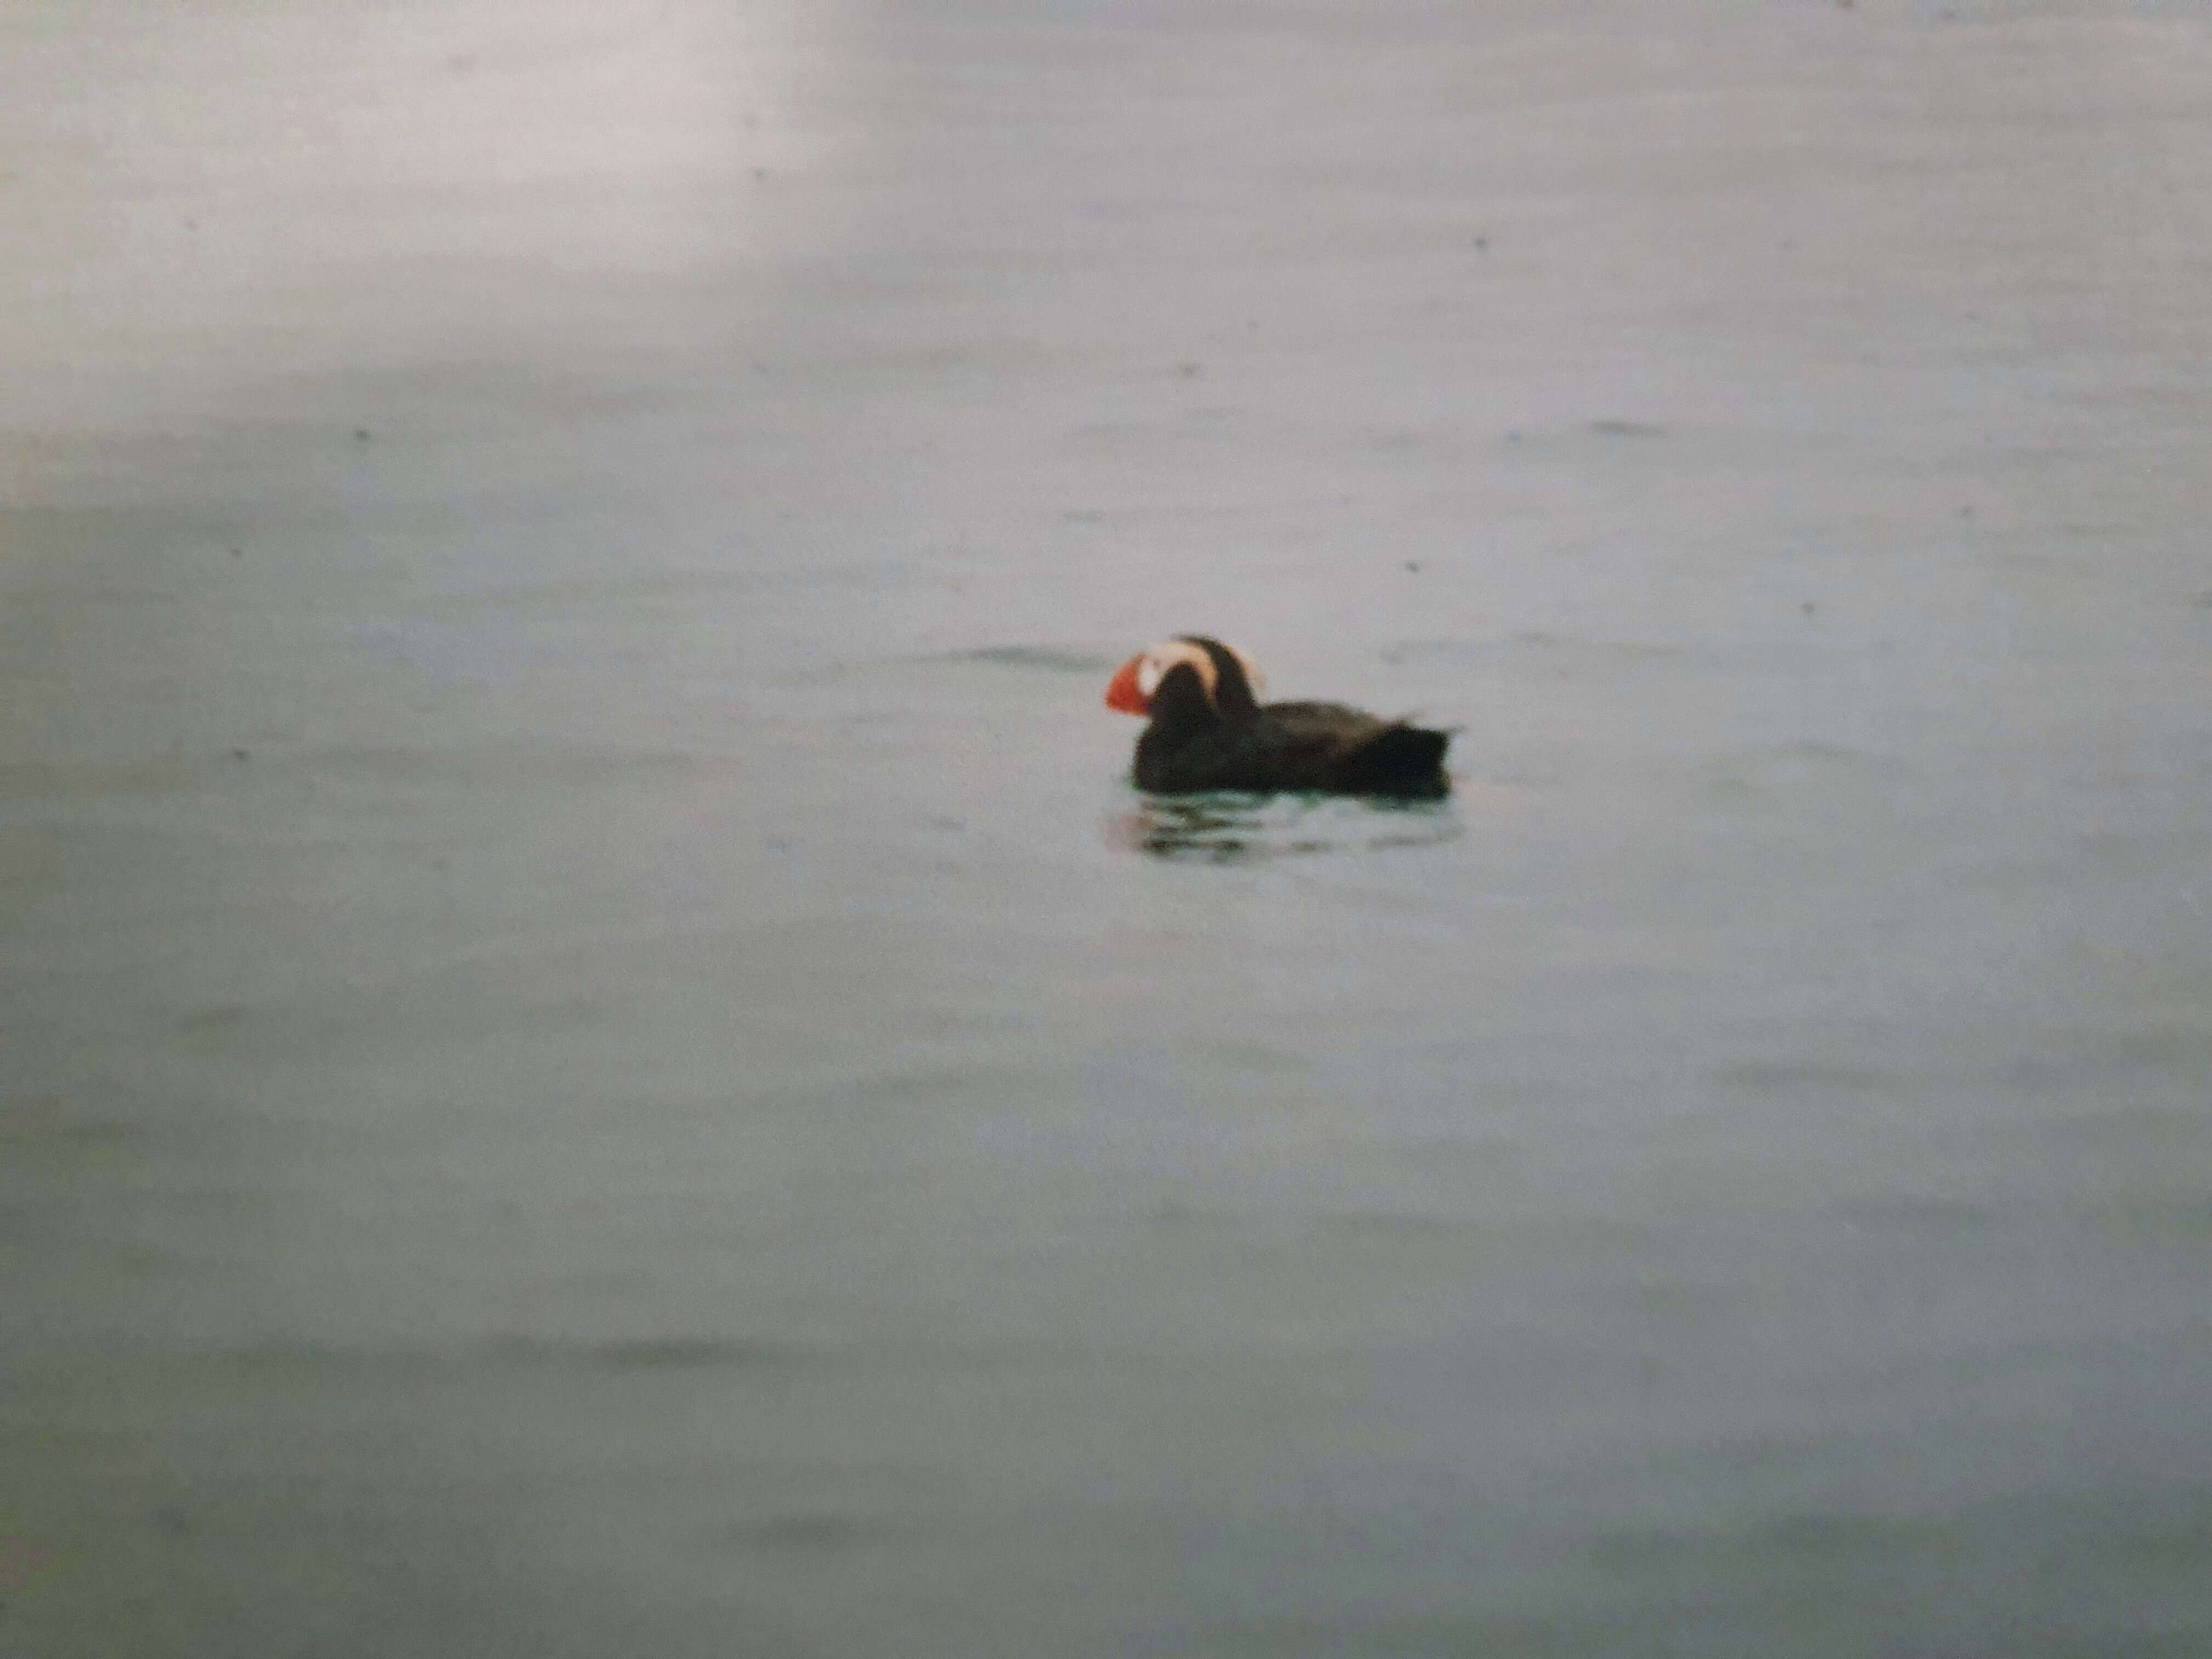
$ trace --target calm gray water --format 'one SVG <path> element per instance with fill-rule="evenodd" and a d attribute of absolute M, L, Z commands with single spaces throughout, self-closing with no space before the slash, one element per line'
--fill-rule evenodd
<path fill-rule="evenodd" d="M 2212 1654 L 2212 27 L 2193 5 L 1795 4 L 652 5 L 232 3 L 27 10 L 0 24 L 0 1652 L 78 1656 L 2078 1655 Z M 1122 781 L 1134 728 L 1098 702 L 1122 656 L 1183 629 L 1237 639 L 1285 696 L 1333 696 L 1462 726 L 1444 805 L 1146 804 Z"/>

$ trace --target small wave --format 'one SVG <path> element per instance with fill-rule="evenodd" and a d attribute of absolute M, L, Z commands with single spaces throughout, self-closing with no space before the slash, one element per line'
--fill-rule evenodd
<path fill-rule="evenodd" d="M 1409 639 L 1393 643 L 1382 650 L 1382 659 L 1395 665 L 1436 659 L 1482 663 L 1525 658 L 1554 665 L 1595 670 L 1667 661 L 1684 656 L 1682 647 L 1661 642 L 1567 637 L 1534 631 L 1522 631 L 1503 639 Z"/>
<path fill-rule="evenodd" d="M 1179 797 L 1146 797 L 1134 811 L 1117 816 L 1108 826 L 1111 842 L 1164 860 L 1217 864 L 1248 863 L 1286 857 L 1435 845 L 1456 837 L 1462 827 L 1448 802 L 1393 800 L 1353 797 L 1223 792 Z"/>
<path fill-rule="evenodd" d="M 1006 645 L 945 653 L 941 661 L 971 663 L 1066 673 L 1109 673 L 1116 666 L 1119 659 L 1075 648 L 1048 646 Z"/>

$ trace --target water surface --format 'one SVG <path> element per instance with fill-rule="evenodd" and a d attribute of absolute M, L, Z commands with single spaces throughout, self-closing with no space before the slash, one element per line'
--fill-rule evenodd
<path fill-rule="evenodd" d="M 2212 1649 L 2212 580 L 2204 556 L 2212 38 L 2187 7 L 1912 5 L 1097 8 L 325 7 L 274 2 L 0 24 L 0 1649 L 34 1655 L 2174 1654 Z M 1236 638 L 1285 696 L 1336 697 L 1460 726 L 1448 803 L 1144 802 L 1123 781 L 1134 727 L 1098 705 L 1114 664 L 1176 630 Z"/>

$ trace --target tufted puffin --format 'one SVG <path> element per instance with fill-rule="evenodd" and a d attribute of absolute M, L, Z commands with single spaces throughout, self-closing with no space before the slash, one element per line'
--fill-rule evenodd
<path fill-rule="evenodd" d="M 1261 703 L 1256 698 L 1264 684 L 1241 652 L 1212 638 L 1179 635 L 1129 659 L 1114 675 L 1104 695 L 1107 707 L 1149 719 L 1136 747 L 1133 778 L 1139 789 L 1165 795 L 1220 790 L 1319 792 L 1419 799 L 1441 798 L 1450 787 L 1442 763 L 1450 733 L 1380 718 L 1342 704 L 1306 702 Z"/>

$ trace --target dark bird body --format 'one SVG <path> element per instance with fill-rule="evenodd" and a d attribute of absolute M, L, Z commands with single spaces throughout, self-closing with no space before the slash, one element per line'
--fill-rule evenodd
<path fill-rule="evenodd" d="M 1212 639 L 1182 635 L 1128 661 L 1115 677 L 1107 692 L 1108 706 L 1148 718 L 1134 753 L 1133 780 L 1139 788 L 1164 795 L 1219 790 L 1317 792 L 1418 799 L 1442 797 L 1450 787 L 1442 763 L 1450 734 L 1384 719 L 1342 704 L 1315 702 L 1259 702 L 1249 665 L 1239 652 Z"/>

